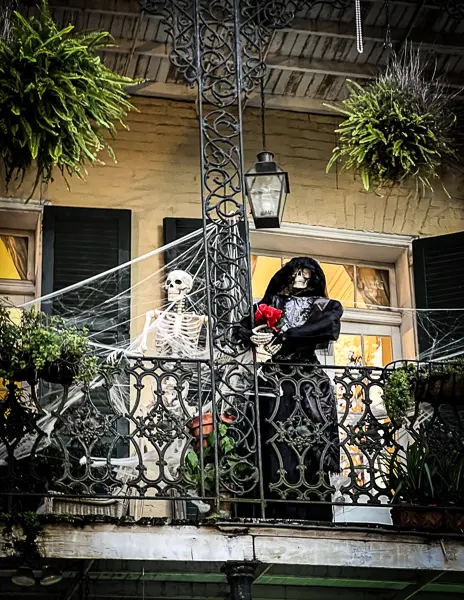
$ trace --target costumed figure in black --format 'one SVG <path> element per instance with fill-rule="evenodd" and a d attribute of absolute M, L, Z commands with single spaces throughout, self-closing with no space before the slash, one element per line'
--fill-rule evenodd
<path fill-rule="evenodd" d="M 267 503 L 266 518 L 328 521 L 332 521 L 332 506 L 321 502 L 330 502 L 331 490 L 329 473 L 340 473 L 340 452 L 335 393 L 328 376 L 319 365 L 315 349 L 327 348 L 328 344 L 338 338 L 343 310 L 340 303 L 327 297 L 325 275 L 318 262 L 310 258 L 298 257 L 291 260 L 272 277 L 264 297 L 255 308 L 265 305 L 283 311 L 276 332 L 263 332 L 242 323 L 241 338 L 266 348 L 272 355 L 271 361 L 262 365 L 259 374 L 259 392 L 262 459 L 265 498 L 271 500 Z M 286 501 L 273 503 L 272 499 Z"/>

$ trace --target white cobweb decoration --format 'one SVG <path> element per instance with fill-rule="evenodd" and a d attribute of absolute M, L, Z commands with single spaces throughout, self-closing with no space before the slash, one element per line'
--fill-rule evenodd
<path fill-rule="evenodd" d="M 17 307 L 25 309 L 35 307 L 47 313 L 63 317 L 67 324 L 87 329 L 92 346 L 102 363 L 129 365 L 131 360 L 165 358 L 164 366 L 168 368 L 177 358 L 196 360 L 214 359 L 216 363 L 227 362 L 228 349 L 218 350 L 216 342 L 213 356 L 209 341 L 208 302 L 206 284 L 205 235 L 210 250 L 228 254 L 227 269 L 238 269 L 235 244 L 231 243 L 227 251 L 216 226 L 211 223 L 204 232 L 200 230 L 115 268 Z M 400 312 L 412 335 L 418 332 L 423 351 L 416 358 L 422 361 L 450 360 L 464 356 L 464 309 L 441 309 L 425 310 L 382 308 L 391 312 Z M 84 395 L 81 386 L 71 386 L 64 400 L 62 390 L 50 385 L 43 388 L 40 398 L 41 413 L 36 425 L 43 435 L 28 434 L 14 447 L 15 459 L 22 459 L 50 445 L 56 425 L 69 410 L 83 403 Z M 100 409 L 120 419 L 126 418 L 131 412 L 131 385 L 122 368 L 108 390 L 104 377 L 98 376 L 90 383 L 91 397 L 98 399 Z M 80 462 L 94 468 L 110 465 L 116 469 L 134 469 L 141 464 L 155 464 L 160 458 L 158 451 L 143 439 L 137 453 L 112 458 L 79 456 Z M 189 393 L 188 389 L 176 390 L 176 381 L 165 377 L 161 391 L 165 405 L 173 417 L 186 420 L 186 409 L 191 417 L 198 413 L 198 404 L 179 403 L 179 396 L 183 401 Z M 239 292 L 235 303 L 229 279 L 236 279 L 239 271 L 231 278 L 219 269 L 213 270 L 210 265 L 210 273 L 220 281 L 222 276 L 232 308 L 229 316 L 231 324 L 239 322 L 246 314 L 243 296 Z M 191 283 L 182 304 L 167 298 L 168 275 L 179 271 L 190 274 Z M 179 457 L 184 449 L 185 439 L 172 442 L 164 457 L 174 478 L 179 465 Z M 203 389 L 208 389 L 210 374 L 209 368 L 200 368 L 198 373 Z M 7 448 L 0 441 L 0 466 L 8 461 Z M 187 328 L 179 324 L 182 315 L 189 315 L 190 324 Z M 240 360 L 247 363 L 251 358 L 249 353 L 240 355 Z M 202 413 L 211 409 L 211 401 L 201 406 Z M 138 407 L 141 414 L 150 410 L 150 404 Z M 227 394 L 219 394 L 216 399 L 219 403 Z M 232 237 L 240 234 L 231 227 Z M 165 335 L 166 331 L 174 331 L 175 335 Z M 238 369 L 235 377 L 239 380 L 241 375 Z M 196 382 L 189 382 L 191 390 Z M 153 389 L 153 396 L 161 392 Z M 191 325 L 195 324 L 193 336 Z"/>
<path fill-rule="evenodd" d="M 232 223 L 222 236 L 215 224 L 209 225 L 204 233 L 200 230 L 117 267 L 17 307 L 23 309 L 37 308 L 46 313 L 62 317 L 67 325 L 87 329 L 91 346 L 102 362 L 117 367 L 110 388 L 102 375 L 96 376 L 89 386 L 91 402 L 98 402 L 98 409 L 122 421 L 136 417 L 144 418 L 159 399 L 161 393 L 163 403 L 172 416 L 180 421 L 211 409 L 211 401 L 200 406 L 184 401 L 189 391 L 199 382 L 191 381 L 179 392 L 176 379 L 169 376 L 169 368 L 175 368 L 175 359 L 206 361 L 211 356 L 207 310 L 205 239 L 211 251 L 227 258 L 234 270 L 236 261 L 234 242 L 226 245 L 238 235 L 238 227 Z M 71 408 L 85 405 L 86 396 L 82 386 L 72 385 L 64 398 L 62 386 L 44 385 L 40 395 L 40 415 L 35 424 L 42 435 L 30 432 L 14 446 L 14 456 L 18 461 L 51 445 L 54 430 Z M 135 414 L 131 405 L 132 383 L 124 370 L 136 359 L 145 361 L 149 368 L 162 364 L 155 373 L 158 379 L 158 388 L 152 377 L 152 403 L 140 403 Z M 135 468 L 140 464 L 155 464 L 160 458 L 158 450 L 153 448 L 147 440 L 140 440 L 139 451 L 130 456 L 110 458 L 110 464 L 117 469 Z M 184 439 L 173 441 L 163 457 L 175 478 L 179 465 L 179 457 L 186 443 Z M 246 307 L 238 295 L 229 316 L 231 324 L 245 317 Z M 201 388 L 207 391 L 210 386 L 210 369 L 201 364 L 195 376 L 201 379 Z M 94 467 L 108 466 L 108 457 L 92 457 L 89 466 Z M 0 465 L 8 462 L 8 449 L 0 441 Z M 224 358 L 216 342 L 215 359 L 220 361 Z M 171 295 L 182 287 L 182 300 Z M 88 456 L 77 457 L 82 465 L 88 462 Z M 224 288 L 228 285 L 227 277 L 220 273 L 215 276 L 224 278 Z M 210 272 L 217 273 L 221 270 L 210 267 Z M 228 295 L 233 297 L 234 291 L 228 290 Z M 182 408 L 178 398 L 182 397 Z"/>

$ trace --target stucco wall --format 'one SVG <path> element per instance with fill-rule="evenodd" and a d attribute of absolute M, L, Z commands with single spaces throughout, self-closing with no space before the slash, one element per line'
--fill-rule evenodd
<path fill-rule="evenodd" d="M 161 225 L 164 216 L 200 217 L 200 199 L 198 121 L 194 104 L 157 99 L 136 98 L 135 103 L 141 112 L 131 114 L 128 122 L 130 131 L 120 131 L 114 145 L 119 162 L 115 165 L 108 159 L 106 166 L 91 167 L 86 181 L 72 180 L 70 192 L 60 177 L 46 190 L 46 198 L 54 204 L 93 207 L 128 208 L 133 210 L 133 254 L 138 255 L 157 247 L 161 242 Z M 459 181 L 450 181 L 446 185 L 453 198 L 448 199 L 442 189 L 422 200 L 404 190 L 397 190 L 382 197 L 363 192 L 360 181 L 355 181 L 352 175 L 338 175 L 335 168 L 327 175 L 325 168 L 335 142 L 334 129 L 339 119 L 325 116 L 269 110 L 267 114 L 268 148 L 275 151 L 278 162 L 289 172 L 291 188 L 284 217 L 285 221 L 289 222 L 382 232 L 421 235 L 434 235 L 464 229 L 464 185 L 459 191 Z M 245 109 L 246 166 L 251 165 L 261 145 L 259 112 L 255 109 Z"/>

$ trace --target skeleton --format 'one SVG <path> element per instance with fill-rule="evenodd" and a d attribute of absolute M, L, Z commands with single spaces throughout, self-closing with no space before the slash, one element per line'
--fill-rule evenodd
<path fill-rule="evenodd" d="M 185 312 L 186 297 L 193 287 L 193 278 L 189 273 L 179 270 L 174 270 L 168 274 L 165 286 L 167 292 L 168 300 L 172 305 L 168 311 L 153 310 L 147 312 L 144 328 L 140 345 L 140 350 L 145 353 L 148 349 L 147 340 L 150 331 L 154 334 L 153 347 L 153 354 L 157 356 L 170 356 L 178 358 L 199 358 L 198 346 L 202 327 L 207 324 L 207 316 Z"/>
<path fill-rule="evenodd" d="M 274 334 L 273 333 L 261 330 L 268 328 L 266 325 L 261 325 L 253 328 L 253 334 L 250 339 L 254 345 L 263 347 L 267 353 L 273 355 L 277 353 L 281 347 L 281 344 L 273 342 L 274 338 Z M 311 275 L 311 269 L 303 268 L 295 271 L 293 275 L 292 290 L 301 290 L 307 288 Z"/>

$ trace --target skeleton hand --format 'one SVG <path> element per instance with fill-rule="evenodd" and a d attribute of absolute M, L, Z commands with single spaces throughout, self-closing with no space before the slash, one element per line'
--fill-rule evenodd
<path fill-rule="evenodd" d="M 258 326 L 253 329 L 253 334 L 250 339 L 254 345 L 259 346 L 263 346 L 266 352 L 272 355 L 276 354 L 281 348 L 281 344 L 276 340 L 275 335 L 271 332 L 264 332 L 260 330 L 262 326 Z"/>
<path fill-rule="evenodd" d="M 107 363 L 108 363 L 114 366 L 115 365 L 119 362 L 120 357 L 124 354 L 124 350 L 120 349 L 116 349 L 108 355 L 107 359 Z"/>
<path fill-rule="evenodd" d="M 259 346 L 265 346 L 271 342 L 275 336 L 271 333 L 266 332 L 256 331 L 256 327 L 253 331 L 253 335 L 250 338 L 251 342 L 256 345 Z"/>
<path fill-rule="evenodd" d="M 265 345 L 265 349 L 269 354 L 273 355 L 277 353 L 280 349 L 282 345 L 281 344 L 276 342 L 277 343 L 273 343 Z"/>

